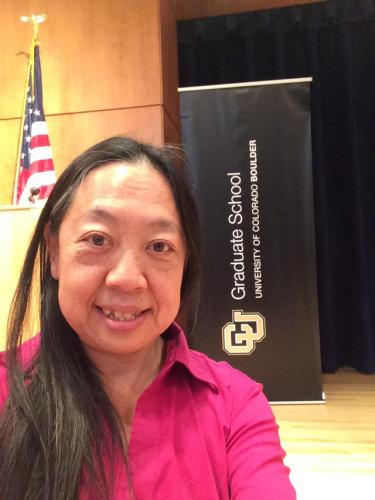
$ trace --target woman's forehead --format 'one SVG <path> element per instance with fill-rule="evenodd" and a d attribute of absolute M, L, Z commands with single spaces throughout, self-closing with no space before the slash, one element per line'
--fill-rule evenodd
<path fill-rule="evenodd" d="M 128 215 L 149 215 L 151 220 L 165 220 L 164 225 L 180 225 L 180 219 L 172 191 L 167 181 L 162 174 L 147 162 L 142 162 L 130 164 L 115 162 L 96 169 L 87 176 L 77 190 L 72 203 L 66 215 L 75 220 L 84 219 L 109 219 Z"/>
<path fill-rule="evenodd" d="M 161 173 L 153 166 L 149 162 L 143 161 L 133 163 L 117 162 L 109 163 L 94 169 L 85 177 L 76 191 L 73 201 L 80 200 L 83 196 L 88 200 L 94 200 L 103 196 L 114 197 L 124 197 L 133 190 L 140 191 L 152 191 L 159 190 L 163 191 L 166 196 L 173 196 L 169 184 Z"/>
<path fill-rule="evenodd" d="M 146 188 L 150 187 L 150 179 L 152 179 L 152 183 L 159 187 L 163 186 L 165 190 L 170 190 L 169 184 L 161 173 L 151 164 L 145 160 L 134 162 L 129 163 L 121 161 L 108 163 L 93 170 L 87 175 L 80 185 L 79 190 L 90 191 L 93 195 L 104 186 L 105 189 L 121 187 L 125 188 L 129 187 Z"/>

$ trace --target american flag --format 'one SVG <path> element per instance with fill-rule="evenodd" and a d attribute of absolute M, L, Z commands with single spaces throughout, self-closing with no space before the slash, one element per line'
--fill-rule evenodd
<path fill-rule="evenodd" d="M 35 41 L 34 48 L 33 59 L 31 60 L 26 97 L 25 110 L 21 139 L 19 165 L 19 173 L 17 183 L 16 203 L 19 204 L 32 206 L 43 204 L 50 193 L 56 181 L 56 175 L 52 158 L 52 154 L 43 107 L 42 84 L 39 49 L 39 45 Z"/>

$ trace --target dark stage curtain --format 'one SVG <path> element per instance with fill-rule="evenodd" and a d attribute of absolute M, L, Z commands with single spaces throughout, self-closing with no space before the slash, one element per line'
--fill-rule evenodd
<path fill-rule="evenodd" d="M 312 133 L 319 306 L 322 364 L 323 372 L 332 372 L 346 364 L 366 373 L 375 372 L 375 0 L 338 0 L 287 8 L 179 22 L 178 29 L 180 72 L 180 87 L 312 76 Z"/>

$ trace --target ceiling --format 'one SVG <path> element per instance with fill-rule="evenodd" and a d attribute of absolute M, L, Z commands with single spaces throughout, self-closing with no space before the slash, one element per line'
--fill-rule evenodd
<path fill-rule="evenodd" d="M 253 10 L 262 10 L 309 3 L 316 3 L 327 0 L 170 0 L 171 5 L 177 19 L 180 20 L 207 17 L 245 12 Z"/>

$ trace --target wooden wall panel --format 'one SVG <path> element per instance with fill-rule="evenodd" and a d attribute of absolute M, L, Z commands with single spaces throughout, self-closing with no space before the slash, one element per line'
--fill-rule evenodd
<path fill-rule="evenodd" d="M 164 108 L 162 117 L 163 121 L 162 128 L 164 132 L 164 142 L 167 144 L 179 147 L 181 146 L 181 142 L 180 129 L 176 127 L 174 121 L 173 123 L 168 112 Z"/>
<path fill-rule="evenodd" d="M 20 124 L 20 119 L 16 120 L 0 120 L 0 204 L 7 204 L 11 203 L 13 194 L 14 179 L 16 170 L 15 168 L 17 155 L 18 143 Z"/>
<path fill-rule="evenodd" d="M 0 75 L 2 97 L 0 107 L 0 204 L 11 203 L 13 187 L 24 91 L 27 70 L 28 54 L 32 37 L 32 26 L 20 22 L 20 16 L 35 13 L 47 13 L 48 19 L 40 28 L 41 53 L 45 112 L 47 116 L 57 172 L 61 171 L 69 160 L 89 145 L 114 133 L 128 133 L 161 143 L 164 139 L 161 131 L 162 115 L 161 106 L 163 102 L 161 60 L 160 21 L 160 0 L 112 0 L 108 2 L 101 0 L 0 0 L 2 12 L 2 29 L 0 33 L 0 49 L 2 56 Z"/>
<path fill-rule="evenodd" d="M 0 209 L 0 225 L 2 233 L 7 235 L 6 241 L 2 241 L 0 248 L 0 273 L 1 277 L 0 284 L 0 351 L 4 349 L 5 343 L 6 327 L 9 308 L 19 275 L 29 240 L 40 212 L 40 208 L 26 209 L 16 209 Z"/>
<path fill-rule="evenodd" d="M 0 49 L 2 56 L 2 64 L 0 68 L 2 98 L 0 112 L 0 118 L 20 117 L 27 69 L 27 58 L 32 36 L 32 27 L 19 21 L 21 15 L 46 12 L 49 19 L 41 25 L 40 35 L 45 111 L 49 114 L 161 104 L 161 95 L 158 0 L 112 0 L 108 2 L 101 0 L 67 0 L 63 1 L 49 0 L 2 0 L 2 29 L 0 35 Z"/>
<path fill-rule="evenodd" d="M 161 40 L 162 98 L 164 108 L 176 130 L 178 134 L 178 140 L 179 142 L 180 130 L 179 101 L 177 90 L 179 85 L 178 76 L 178 61 L 177 38 L 177 21 L 171 6 L 171 0 L 160 0 L 160 14 Z"/>
<path fill-rule="evenodd" d="M 58 115 L 47 117 L 50 137 L 52 145 L 56 171 L 58 175 L 69 164 L 71 160 L 86 148 L 103 139 L 115 135 L 128 135 L 143 141 L 162 145 L 164 141 L 163 122 L 163 108 L 159 105 L 141 107 L 113 110 L 107 110 L 85 113 Z M 0 167 L 0 204 L 7 204 L 11 203 L 13 191 L 13 182 L 20 120 L 0 120 L 0 149 L 2 156 Z"/>
<path fill-rule="evenodd" d="M 114 135 L 128 135 L 144 141 L 159 144 L 163 144 L 162 119 L 162 107 L 158 105 L 145 107 L 98 111 L 89 113 L 81 113 L 69 115 L 51 116 L 48 121 L 58 175 L 69 164 L 71 160 L 86 148 L 101 140 Z"/>

